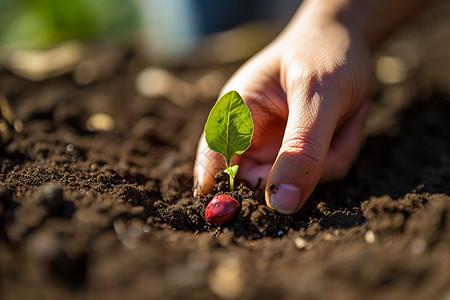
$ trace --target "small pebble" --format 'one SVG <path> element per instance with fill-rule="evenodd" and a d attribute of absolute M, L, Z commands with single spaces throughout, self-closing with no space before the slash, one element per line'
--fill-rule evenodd
<path fill-rule="evenodd" d="M 299 250 L 304 249 L 306 245 L 306 241 L 302 238 L 300 237 L 296 237 L 294 241 L 295 245 Z"/>
<path fill-rule="evenodd" d="M 142 227 L 144 233 L 149 233 L 151 231 L 151 227 L 147 225 L 144 225 L 143 228 Z"/>
<path fill-rule="evenodd" d="M 92 132 L 99 131 L 109 132 L 113 130 L 115 126 L 115 122 L 113 118 L 109 115 L 104 113 L 98 113 L 93 115 L 87 120 L 86 124 L 86 128 L 90 131 Z"/>
<path fill-rule="evenodd" d="M 324 240 L 330 241 L 335 240 L 335 237 L 330 233 L 328 232 L 324 234 Z"/>
<path fill-rule="evenodd" d="M 68 144 L 66 147 L 66 151 L 69 152 L 75 151 L 74 150 L 74 145 L 72 144 Z"/>
<path fill-rule="evenodd" d="M 365 241 L 369 244 L 373 243 L 375 240 L 375 235 L 373 231 L 372 230 L 368 230 L 365 234 L 364 237 Z"/>
<path fill-rule="evenodd" d="M 22 132 L 23 130 L 23 123 L 22 121 L 17 119 L 18 120 L 15 120 L 13 125 L 14 129 L 18 132 Z"/>
<path fill-rule="evenodd" d="M 280 237 L 285 233 L 281 230 L 279 230 L 277 234 L 278 237 Z"/>

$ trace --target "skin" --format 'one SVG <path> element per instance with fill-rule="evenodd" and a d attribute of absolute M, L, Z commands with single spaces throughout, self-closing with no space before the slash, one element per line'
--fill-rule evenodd
<path fill-rule="evenodd" d="M 340 179 L 345 177 L 359 152 L 363 136 L 364 121 L 369 109 L 369 99 L 374 83 L 371 52 L 387 35 L 418 8 L 423 0 L 307 0 L 301 5 L 296 14 L 282 33 L 270 44 L 240 68 L 229 80 L 222 90 L 221 95 L 231 90 L 237 90 L 249 107 L 253 118 L 255 130 L 251 146 L 244 154 L 233 159 L 233 164 L 240 164 L 238 177 L 247 180 L 252 184 L 264 188 L 267 205 L 284 214 L 292 214 L 299 210 L 308 198 L 318 183 Z M 194 195 L 204 195 L 210 192 L 215 182 L 214 175 L 218 170 L 226 167 L 222 157 L 208 148 L 203 135 L 199 142 L 194 170 L 195 185 Z"/>

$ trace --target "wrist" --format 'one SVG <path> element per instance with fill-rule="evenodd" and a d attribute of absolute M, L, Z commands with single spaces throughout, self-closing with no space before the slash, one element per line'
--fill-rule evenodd
<path fill-rule="evenodd" d="M 344 27 L 354 36 L 360 37 L 370 49 L 374 49 L 403 22 L 417 12 L 427 1 L 423 0 L 369 0 L 365 1 L 349 0 L 305 0 L 293 19 L 293 27 L 303 19 L 307 19 L 317 26 L 326 26 L 333 23 L 338 24 Z"/>
<path fill-rule="evenodd" d="M 282 40 L 287 40 L 291 42 L 299 38 L 303 39 L 308 36 L 314 36 L 318 38 L 332 36 L 337 39 L 347 38 L 353 42 L 363 43 L 367 46 L 367 39 L 365 35 L 366 29 L 365 21 L 366 17 L 363 10 L 359 9 L 358 6 L 354 5 L 352 0 L 306 0 L 300 7 L 286 28 L 280 36 Z"/>

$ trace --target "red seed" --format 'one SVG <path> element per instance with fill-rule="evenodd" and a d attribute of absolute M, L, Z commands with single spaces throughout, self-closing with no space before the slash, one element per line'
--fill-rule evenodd
<path fill-rule="evenodd" d="M 206 207 L 205 216 L 207 222 L 214 225 L 220 225 L 224 224 L 228 222 L 234 218 L 238 212 L 240 207 L 240 203 L 237 200 L 230 196 L 221 194 L 223 195 L 218 195 L 213 198 Z"/>

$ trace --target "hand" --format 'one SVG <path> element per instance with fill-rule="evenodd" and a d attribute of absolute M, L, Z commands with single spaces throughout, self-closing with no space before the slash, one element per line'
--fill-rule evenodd
<path fill-rule="evenodd" d="M 349 170 L 359 151 L 363 134 L 363 125 L 369 106 L 367 99 L 371 90 L 372 70 L 370 52 L 361 35 L 333 19 L 325 20 L 319 19 L 313 10 L 305 10 L 300 12 L 294 25 L 288 28 L 270 45 L 238 70 L 225 86 L 220 94 L 233 90 L 238 91 L 251 110 L 255 129 L 251 147 L 233 162 L 240 165 L 238 177 L 248 180 L 250 184 L 264 186 L 267 205 L 284 214 L 294 213 L 304 204 L 319 181 L 329 181 L 344 177 Z M 223 157 L 208 149 L 203 135 L 199 142 L 194 172 L 196 183 L 195 192 L 200 195 L 210 192 L 215 182 L 214 175 L 218 169 L 225 169 Z"/>

